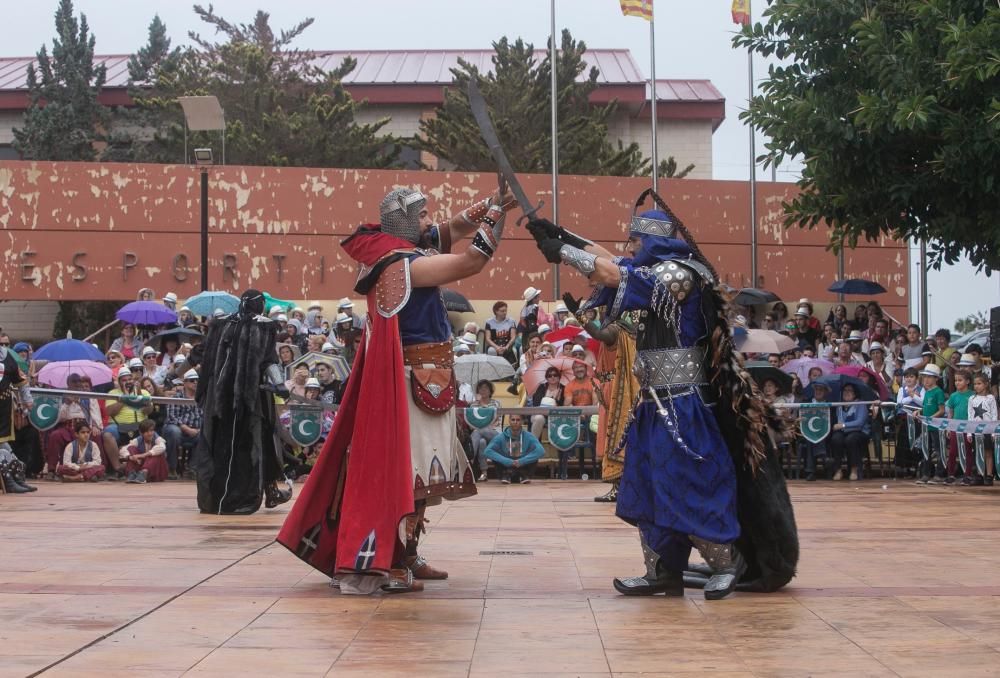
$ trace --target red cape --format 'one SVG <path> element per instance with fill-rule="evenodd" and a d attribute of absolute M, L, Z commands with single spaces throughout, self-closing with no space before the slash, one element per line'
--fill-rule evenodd
<path fill-rule="evenodd" d="M 376 311 L 374 285 L 368 293 L 370 332 L 366 328 L 334 424 L 321 453 L 277 537 L 277 541 L 324 574 L 352 572 L 386 572 L 392 567 L 397 549 L 403 548 L 399 538 L 399 523 L 414 510 L 414 500 L 408 414 L 408 396 L 404 381 L 402 349 L 397 316 L 385 318 Z M 412 244 L 377 231 L 377 226 L 365 226 L 342 243 L 349 256 L 369 267 L 394 250 L 412 249 Z"/>

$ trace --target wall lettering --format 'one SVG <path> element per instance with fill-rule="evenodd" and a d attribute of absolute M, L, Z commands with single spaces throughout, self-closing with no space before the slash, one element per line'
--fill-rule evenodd
<path fill-rule="evenodd" d="M 36 266 L 28 260 L 37 255 L 37 252 L 30 250 L 24 250 L 20 253 L 21 265 L 20 263 L 21 275 L 21 279 L 24 281 L 34 281 L 35 273 L 34 273 Z"/>
<path fill-rule="evenodd" d="M 71 275 L 71 279 L 75 281 L 82 281 L 86 279 L 87 275 L 88 267 L 79 260 L 86 256 L 86 252 L 75 252 L 71 261 L 71 269 L 74 269 Z"/>
<path fill-rule="evenodd" d="M 136 267 L 138 262 L 138 257 L 134 252 L 126 251 L 123 255 L 123 265 L 122 272 L 124 281 L 127 281 L 129 270 Z"/>
<path fill-rule="evenodd" d="M 188 260 L 186 254 L 181 253 L 175 255 L 173 258 L 171 267 L 173 276 L 176 281 L 182 282 L 188 279 Z"/>

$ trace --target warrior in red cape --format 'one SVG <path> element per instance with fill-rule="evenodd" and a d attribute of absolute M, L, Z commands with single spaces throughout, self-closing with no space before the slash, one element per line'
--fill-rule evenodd
<path fill-rule="evenodd" d="M 410 189 L 395 189 L 380 204 L 380 225 L 363 225 L 341 245 L 360 266 L 355 292 L 367 296 L 369 310 L 362 340 L 340 408 L 320 456 L 277 539 L 299 558 L 338 581 L 343 593 L 402 592 L 422 590 L 420 579 L 444 579 L 448 574 L 432 567 L 416 553 L 426 506 L 476 494 L 472 472 L 456 434 L 455 404 L 457 388 L 453 372 L 452 333 L 439 286 L 478 274 L 495 254 L 502 234 L 507 195 L 479 202 L 442 225 L 432 225 L 425 195 Z M 475 233 L 471 244 L 463 253 L 451 254 L 452 243 Z"/>

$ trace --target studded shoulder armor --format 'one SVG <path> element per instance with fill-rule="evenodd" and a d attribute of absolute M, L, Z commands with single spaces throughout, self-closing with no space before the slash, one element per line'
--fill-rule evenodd
<path fill-rule="evenodd" d="M 654 267 L 653 272 L 673 297 L 679 302 L 684 301 L 701 282 L 703 278 L 699 271 L 694 267 L 689 265 L 690 262 L 670 261 L 665 261 Z"/>

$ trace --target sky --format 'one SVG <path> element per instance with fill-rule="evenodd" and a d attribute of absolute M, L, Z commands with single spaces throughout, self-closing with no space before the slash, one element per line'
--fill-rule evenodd
<path fill-rule="evenodd" d="M 307 16 L 316 20 L 295 45 L 307 49 L 388 49 L 485 48 L 501 36 L 520 37 L 544 49 L 550 32 L 550 0 L 373 0 L 367 3 L 342 0 L 217 0 L 212 3 L 217 13 L 232 22 L 249 22 L 258 8 L 270 13 L 272 29 L 289 28 Z M 713 145 L 714 179 L 749 180 L 749 132 L 737 116 L 745 107 L 749 89 L 746 52 L 732 48 L 731 39 L 735 29 L 730 17 L 731 0 L 656 0 L 656 78 L 709 78 L 726 97 L 726 120 L 715 133 Z M 97 39 L 96 52 L 103 54 L 130 54 L 145 42 L 148 23 L 158 13 L 175 44 L 188 44 L 187 31 L 194 30 L 209 38 L 212 30 L 198 20 L 189 3 L 177 0 L 145 0 L 136 3 L 117 0 L 75 0 L 76 11 L 84 13 Z M 649 24 L 638 18 L 622 16 L 618 0 L 555 0 L 557 24 L 594 48 L 629 48 L 648 77 L 650 64 Z M 1000 274 L 988 278 L 964 263 L 929 273 L 931 328 L 946 326 L 951 329 L 955 319 L 1000 303 Z M 7 16 L 4 40 L 0 44 L 0 56 L 32 56 L 44 42 L 51 44 L 56 0 L 39 0 L 18 4 L 18 12 Z M 778 181 L 796 181 L 798 166 L 779 167 Z M 914 304 L 918 298 L 916 249 L 911 257 Z M 767 64 L 760 58 L 755 59 L 755 78 L 766 77 Z M 754 3 L 754 18 L 758 21 L 765 4 L 760 0 Z M 758 137 L 758 154 L 765 139 Z"/>

